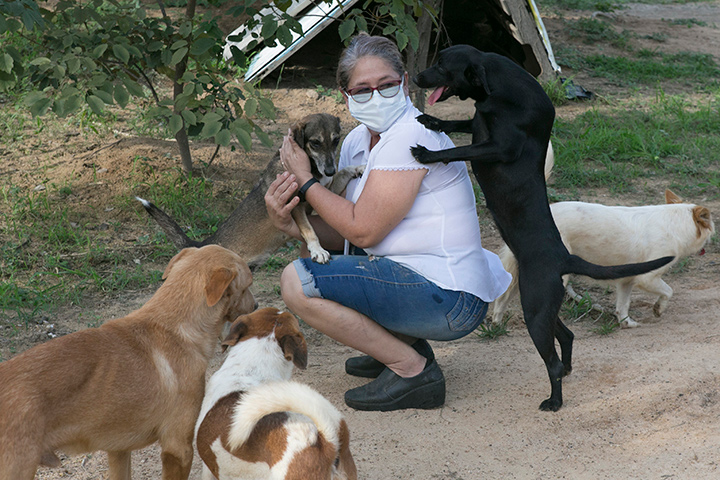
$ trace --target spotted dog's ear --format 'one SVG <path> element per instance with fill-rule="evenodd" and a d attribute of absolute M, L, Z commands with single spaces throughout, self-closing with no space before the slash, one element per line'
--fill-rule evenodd
<path fill-rule="evenodd" d="M 683 203 L 683 202 L 682 198 L 669 189 L 666 189 L 665 194 L 666 205 L 667 204 L 678 204 Z"/>
<path fill-rule="evenodd" d="M 243 321 L 248 315 L 244 315 L 239 317 L 233 322 L 227 335 L 223 340 L 221 344 L 222 351 L 224 352 L 227 348 L 235 345 L 248 333 L 249 329 L 248 325 Z"/>

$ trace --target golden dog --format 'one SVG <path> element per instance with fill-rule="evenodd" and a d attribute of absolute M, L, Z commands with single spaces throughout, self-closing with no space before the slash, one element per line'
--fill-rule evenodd
<path fill-rule="evenodd" d="M 203 401 L 206 369 L 224 323 L 253 310 L 257 306 L 249 289 L 252 279 L 248 266 L 235 254 L 219 246 L 211 246 L 184 249 L 171 260 L 163 275 L 165 282 L 144 306 L 125 317 L 109 321 L 98 328 L 91 328 L 48 341 L 25 352 L 0 365 L 0 480 L 33 480 L 38 465 L 60 466 L 56 449 L 71 454 L 101 450 L 108 451 L 110 480 L 130 480 L 130 452 L 159 441 L 162 451 L 162 480 L 184 480 L 189 476 L 193 455 L 192 443 L 195 423 Z"/>

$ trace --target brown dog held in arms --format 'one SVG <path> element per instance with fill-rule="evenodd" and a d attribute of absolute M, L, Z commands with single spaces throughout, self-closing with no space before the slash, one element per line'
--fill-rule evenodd
<path fill-rule="evenodd" d="M 616 303 L 615 314 L 622 327 L 635 327 L 640 325 L 629 316 L 630 298 L 633 288 L 637 287 L 658 297 L 653 309 L 654 316 L 659 317 L 667 307 L 674 290 L 660 278 L 680 259 L 697 252 L 704 253 L 704 246 L 709 240 L 715 230 L 710 211 L 705 207 L 687 203 L 671 191 L 665 190 L 666 204 L 633 207 L 611 206 L 581 202 L 559 202 L 551 205 L 551 211 L 563 241 L 569 251 L 597 264 L 612 264 L 622 262 L 640 262 L 663 255 L 674 255 L 674 261 L 656 270 L 638 276 L 598 282 L 604 284 L 611 283 L 616 288 Z M 505 293 L 494 301 L 493 324 L 501 323 L 504 312 L 517 291 L 517 262 L 507 246 L 503 246 L 499 253 L 504 268 L 514 276 L 513 281 Z M 569 295 L 577 301 L 584 299 L 567 284 L 568 277 L 564 276 L 563 280 Z"/>
<path fill-rule="evenodd" d="M 242 478 L 286 480 L 357 480 L 356 468 L 349 447 L 349 430 L 339 411 L 317 392 L 306 385 L 290 381 L 293 365 L 304 370 L 307 364 L 307 347 L 297 319 L 290 313 L 271 308 L 265 308 L 236 319 L 222 345 L 230 350 L 223 364 L 208 382 L 206 394 L 196 427 L 197 449 L 204 463 L 203 480 L 230 478 Z"/>
<path fill-rule="evenodd" d="M 226 220 L 222 223 L 214 234 L 200 242 L 189 239 L 181 227 L 169 216 L 149 201 L 137 197 L 148 213 L 153 217 L 176 247 L 181 248 L 211 244 L 218 244 L 237 253 L 252 267 L 262 264 L 268 256 L 288 241 L 288 237 L 277 230 L 269 218 L 264 200 L 264 196 L 269 186 L 284 169 L 281 163 L 278 151 L 262 173 L 259 180 L 252 190 Z M 337 163 L 337 152 L 340 139 L 340 122 L 337 117 L 327 114 L 312 114 L 305 117 L 291 127 L 293 139 L 309 155 L 312 175 L 324 186 L 339 194 L 343 191 L 349 180 L 361 175 L 365 166 L 346 168 L 336 173 Z M 293 209 L 292 214 L 308 246 L 312 259 L 320 263 L 326 263 L 330 257 L 328 252 L 321 247 L 313 229 L 307 219 L 307 215 L 311 209 L 307 203 L 301 203 Z"/>
<path fill-rule="evenodd" d="M 249 287 L 253 281 L 249 268 L 237 255 L 220 246 L 183 249 L 169 263 L 163 275 L 165 282 L 145 305 L 125 317 L 109 321 L 98 328 L 90 328 L 48 341 L 0 364 L 0 480 L 33 480 L 38 465 L 60 466 L 55 450 L 71 454 L 101 450 L 108 451 L 110 480 L 129 480 L 131 476 L 131 451 L 159 442 L 162 452 L 162 480 L 184 480 L 188 478 L 193 457 L 192 443 L 195 423 L 204 395 L 206 370 L 224 323 L 257 308 Z"/>
<path fill-rule="evenodd" d="M 470 160 L 473 172 L 484 194 L 487 205 L 504 240 L 518 261 L 521 299 L 526 325 L 532 339 L 546 366 L 551 384 L 551 396 L 540 404 L 540 410 L 557 411 L 563 403 L 561 378 L 571 371 L 573 333 L 559 320 L 558 313 L 564 297 L 562 274 L 575 273 L 598 279 L 612 279 L 642 274 L 668 264 L 674 258 L 668 257 L 648 262 L 606 267 L 592 264 L 567 251 L 552 217 L 547 198 L 544 169 L 555 113 L 552 103 L 535 78 L 508 58 L 497 54 L 482 52 L 468 45 L 457 45 L 440 51 L 438 63 L 418 74 L 413 81 L 421 88 L 436 88 L 427 101 L 430 105 L 456 95 L 463 100 L 471 97 L 475 102 L 476 113 L 470 121 L 445 121 L 426 115 L 419 116 L 418 121 L 430 129 L 442 131 L 472 133 L 472 145 L 432 152 L 421 146 L 411 147 L 412 154 L 421 164 Z M 555 338 L 560 343 L 562 362 L 555 348 Z"/>

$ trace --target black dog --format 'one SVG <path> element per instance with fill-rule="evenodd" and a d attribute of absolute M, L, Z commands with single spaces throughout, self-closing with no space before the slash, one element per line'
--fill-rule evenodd
<path fill-rule="evenodd" d="M 642 263 L 603 267 L 589 263 L 567 251 L 552 217 L 547 198 L 544 174 L 544 163 L 555 115 L 554 107 L 542 88 L 532 76 L 509 59 L 496 54 L 481 52 L 470 46 L 458 45 L 442 50 L 437 64 L 418 74 L 414 80 L 420 88 L 437 88 L 428 99 L 429 105 L 456 95 L 462 99 L 475 99 L 476 112 L 473 119 L 465 121 L 443 121 L 427 115 L 419 116 L 417 121 L 435 131 L 472 133 L 472 145 L 432 152 L 421 146 L 412 147 L 412 154 L 421 163 L 470 160 L 474 174 L 483 191 L 487 205 L 504 240 L 518 260 L 521 302 L 528 331 L 547 368 L 552 388 L 550 398 L 541 403 L 540 410 L 558 411 L 562 404 L 562 389 L 561 378 L 571 371 L 573 334 L 557 317 L 564 295 L 562 275 L 572 273 L 599 279 L 613 279 L 645 273 L 669 263 L 673 256 Z M 563 361 L 558 358 L 553 339 L 559 340 Z"/>

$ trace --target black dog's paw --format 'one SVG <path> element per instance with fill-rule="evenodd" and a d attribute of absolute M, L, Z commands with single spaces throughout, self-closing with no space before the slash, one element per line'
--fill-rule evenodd
<path fill-rule="evenodd" d="M 540 404 L 539 409 L 542 411 L 550 411 L 555 412 L 559 410 L 562 405 L 562 401 L 551 398 L 545 400 Z"/>
<path fill-rule="evenodd" d="M 443 121 L 435 117 L 425 114 L 416 117 L 416 120 L 427 128 L 434 131 L 442 131 L 442 125 Z"/>
<path fill-rule="evenodd" d="M 434 161 L 432 158 L 433 152 L 429 151 L 426 147 L 419 145 L 414 147 L 410 147 L 412 154 L 417 161 L 423 164 L 429 163 L 433 163 Z"/>

